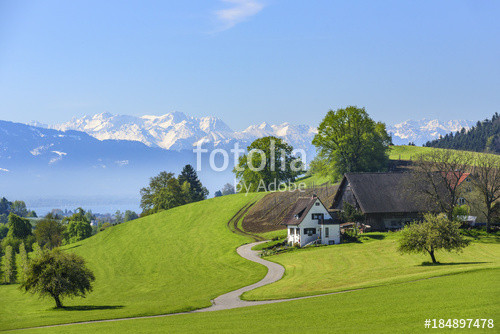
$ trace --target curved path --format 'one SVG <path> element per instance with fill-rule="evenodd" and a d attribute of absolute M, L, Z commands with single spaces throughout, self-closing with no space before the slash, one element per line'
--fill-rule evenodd
<path fill-rule="evenodd" d="M 254 289 L 277 281 L 281 279 L 285 271 L 284 267 L 276 263 L 262 259 L 257 251 L 253 251 L 252 248 L 256 245 L 266 242 L 267 241 L 260 241 L 241 246 L 237 249 L 237 253 L 242 257 L 246 259 L 266 266 L 268 269 L 267 275 L 260 281 L 251 285 L 230 292 L 222 295 L 212 300 L 212 306 L 207 308 L 197 310 L 192 312 L 204 312 L 213 311 L 236 308 L 257 305 L 266 304 L 276 302 L 275 300 L 269 301 L 245 301 L 240 299 L 240 297 L 243 293 Z"/>

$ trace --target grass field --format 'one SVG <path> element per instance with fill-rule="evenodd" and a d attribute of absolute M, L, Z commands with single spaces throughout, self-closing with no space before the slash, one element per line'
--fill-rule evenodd
<path fill-rule="evenodd" d="M 443 264 L 435 266 L 421 264 L 425 261 L 430 261 L 430 257 L 422 254 L 402 255 L 396 251 L 397 243 L 397 233 L 367 233 L 364 242 L 301 249 L 268 257 L 266 259 L 282 264 L 286 268 L 285 276 L 279 281 L 267 286 L 243 294 L 244 299 L 254 300 L 287 298 L 311 295 L 362 287 L 374 286 L 391 283 L 408 281 L 435 276 L 484 268 L 491 268 L 500 267 L 500 244 L 496 242 L 474 242 L 461 253 L 437 252 L 436 257 Z"/>
<path fill-rule="evenodd" d="M 71 309 L 53 310 L 54 301 L 50 299 L 41 300 L 31 294 L 23 294 L 16 285 L 0 285 L 0 329 L 15 328 L 58 323 L 174 312 L 210 306 L 210 300 L 221 294 L 258 281 L 266 275 L 266 268 L 237 256 L 235 249 L 240 245 L 250 241 L 248 238 L 231 233 L 225 225 L 235 213 L 246 204 L 259 198 L 263 194 L 225 196 L 187 205 L 113 227 L 79 243 L 66 248 L 84 257 L 96 276 L 94 291 L 85 298 L 67 299 L 62 302 Z"/>
<path fill-rule="evenodd" d="M 441 277 L 409 283 L 405 283 L 295 301 L 216 312 L 181 315 L 159 318 L 121 321 L 117 322 L 78 325 L 29 331 L 35 333 L 156 333 L 160 332 L 177 333 L 341 333 L 427 333 L 456 332 L 456 329 L 424 329 L 424 319 L 494 319 L 495 329 L 464 329 L 459 332 L 470 333 L 494 333 L 499 321 L 499 302 L 500 286 L 498 282 L 500 271 L 490 269 Z"/>
<path fill-rule="evenodd" d="M 442 149 L 427 147 L 414 146 L 402 145 L 397 146 L 391 146 L 389 150 L 389 158 L 392 160 L 415 160 L 416 156 L 420 154 L 429 152 L 433 150 L 440 150 Z M 500 164 L 500 155 L 491 154 L 485 153 L 479 153 L 471 152 L 469 153 L 481 155 L 487 154 L 496 157 Z M 454 151 L 457 152 L 465 152 L 463 151 Z"/>
<path fill-rule="evenodd" d="M 423 147 L 417 146 L 399 145 L 397 146 L 391 146 L 389 150 L 389 158 L 392 160 L 412 160 L 416 155 L 432 151 L 434 148 Z"/>
<path fill-rule="evenodd" d="M 312 176 L 307 176 L 296 180 L 295 184 L 299 185 L 300 183 L 304 184 L 306 188 L 310 188 L 314 186 L 315 187 L 327 184 L 331 184 L 331 180 L 327 177 L 325 176 L 315 175 L 310 175 Z"/>

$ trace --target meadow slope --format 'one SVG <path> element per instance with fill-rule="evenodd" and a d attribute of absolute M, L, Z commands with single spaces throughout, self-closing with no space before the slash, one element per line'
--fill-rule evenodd
<path fill-rule="evenodd" d="M 294 301 L 215 312 L 186 314 L 158 318 L 75 325 L 35 330 L 31 329 L 31 333 L 157 333 L 161 332 L 176 333 L 407 333 L 444 332 L 457 331 L 457 329 L 426 329 L 423 322 L 427 319 L 493 319 L 496 329 L 500 320 L 498 311 L 500 286 L 497 281 L 500 269 L 490 269 L 441 277 L 409 283 L 398 284 Z M 481 332 L 494 333 L 495 329 L 465 328 L 462 332 L 473 333 Z"/>
<path fill-rule="evenodd" d="M 487 268 L 500 268 L 500 246 L 498 237 L 486 238 L 485 242 L 474 242 L 461 253 L 450 253 L 439 250 L 436 254 L 437 260 L 443 264 L 435 266 L 421 264 L 425 261 L 430 261 L 430 257 L 425 254 L 401 254 L 397 252 L 398 233 L 367 233 L 363 238 L 363 243 L 350 243 L 337 245 L 306 248 L 271 256 L 264 259 L 279 263 L 285 267 L 285 275 L 280 281 L 248 292 L 243 295 L 243 299 L 252 300 L 258 300 L 288 298 L 321 294 L 331 292 L 363 287 L 368 287 L 408 281 L 460 272 L 470 271 Z"/>
<path fill-rule="evenodd" d="M 265 276 L 266 268 L 237 256 L 235 249 L 240 245 L 249 242 L 249 238 L 232 233 L 225 225 L 243 206 L 260 198 L 262 194 L 225 196 L 187 205 L 112 227 L 86 240 L 70 245 L 66 249 L 84 257 L 96 276 L 94 291 L 85 298 L 66 299 L 62 303 L 70 308 L 62 310 L 53 310 L 54 301 L 49 299 L 39 299 L 35 296 L 21 293 L 17 285 L 0 285 L 0 329 L 4 329 L 89 320 L 178 312 L 210 306 L 210 300 L 219 295 L 256 282 Z"/>

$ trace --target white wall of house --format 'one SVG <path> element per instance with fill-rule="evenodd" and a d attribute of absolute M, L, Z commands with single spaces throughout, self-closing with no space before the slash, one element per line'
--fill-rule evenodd
<path fill-rule="evenodd" d="M 315 240 L 320 239 L 322 244 L 336 244 L 340 243 L 340 226 L 337 224 L 329 224 L 323 225 L 317 223 L 321 220 L 316 219 L 317 215 L 323 215 L 324 219 L 330 219 L 332 218 L 325 207 L 321 203 L 318 199 L 309 211 L 299 225 L 287 225 L 288 237 L 287 241 L 291 244 L 299 243 L 301 247 Z M 315 219 L 312 218 L 314 214 Z"/>

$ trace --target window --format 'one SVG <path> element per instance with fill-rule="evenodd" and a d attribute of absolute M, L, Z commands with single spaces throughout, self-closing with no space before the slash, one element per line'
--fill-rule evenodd
<path fill-rule="evenodd" d="M 459 198 L 457 202 L 458 202 L 459 205 L 463 205 L 467 203 L 466 202 L 465 198 Z"/>
<path fill-rule="evenodd" d="M 299 235 L 300 235 L 300 228 L 296 228 L 296 234 Z"/>
<path fill-rule="evenodd" d="M 320 204 L 321 203 L 317 202 L 316 201 L 315 206 L 319 206 Z"/>
<path fill-rule="evenodd" d="M 316 234 L 316 229 L 314 228 L 304 228 L 304 234 L 308 234 L 306 235 L 311 236 L 315 234 Z"/>
<path fill-rule="evenodd" d="M 325 229 L 325 237 L 328 238 L 329 236 L 329 229 L 327 226 Z"/>
<path fill-rule="evenodd" d="M 324 214 L 312 214 L 312 216 L 311 216 L 313 220 L 323 220 L 324 218 Z"/>
<path fill-rule="evenodd" d="M 294 228 L 290 228 L 289 230 L 289 234 L 292 235 L 294 234 Z"/>

